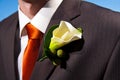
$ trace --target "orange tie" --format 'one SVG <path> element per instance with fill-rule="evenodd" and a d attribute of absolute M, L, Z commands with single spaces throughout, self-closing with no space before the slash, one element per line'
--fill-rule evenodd
<path fill-rule="evenodd" d="M 42 39 L 43 33 L 41 32 L 31 24 L 29 22 L 25 27 L 27 31 L 28 37 L 29 38 L 27 46 L 25 50 L 23 58 L 22 73 L 22 80 L 30 80 L 30 77 L 33 69 L 38 56 L 39 46 L 40 48 L 40 43 Z"/>

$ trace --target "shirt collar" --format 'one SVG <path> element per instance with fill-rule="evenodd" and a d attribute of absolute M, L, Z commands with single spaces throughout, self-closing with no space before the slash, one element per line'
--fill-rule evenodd
<path fill-rule="evenodd" d="M 31 23 L 42 32 L 45 33 L 47 27 L 53 15 L 59 6 L 62 2 L 64 0 L 49 0 L 45 5 L 44 7 L 39 10 L 37 14 L 33 17 L 34 18 L 30 20 L 20 9 L 19 7 L 18 10 L 19 18 L 20 32 L 20 36 L 21 36 L 23 31 L 26 24 L 30 22 Z"/>

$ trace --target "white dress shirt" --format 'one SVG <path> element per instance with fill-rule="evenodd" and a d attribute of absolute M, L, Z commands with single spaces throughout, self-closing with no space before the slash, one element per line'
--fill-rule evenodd
<path fill-rule="evenodd" d="M 47 27 L 53 15 L 62 2 L 64 0 L 49 0 L 45 5 L 44 7 L 39 10 L 37 14 L 32 18 L 34 19 L 29 19 L 18 7 L 19 21 L 20 31 L 21 45 L 21 51 L 18 57 L 18 70 L 20 78 L 20 80 L 22 80 L 22 62 L 24 51 L 27 45 L 28 39 L 27 33 L 26 32 L 25 25 L 30 22 L 31 24 L 32 22 L 32 26 L 33 25 L 42 32 L 45 33 Z"/>

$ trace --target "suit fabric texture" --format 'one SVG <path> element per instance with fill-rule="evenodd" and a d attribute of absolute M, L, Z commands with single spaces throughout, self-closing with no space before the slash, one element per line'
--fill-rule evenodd
<path fill-rule="evenodd" d="M 83 39 L 74 42 L 66 46 L 65 47 L 64 49 L 68 52 L 69 56 L 68 60 L 66 62 L 66 68 L 62 68 L 59 66 L 54 66 L 49 59 L 47 59 L 42 62 L 37 61 L 33 72 L 31 78 L 31 80 L 120 80 L 120 13 L 107 9 L 85 1 L 75 0 L 63 0 L 63 2 L 55 13 L 50 22 L 46 32 L 47 32 L 52 25 L 58 24 L 62 20 L 70 22 L 74 27 L 81 27 L 83 30 Z M 17 59 L 20 52 L 20 48 L 19 27 L 18 14 L 17 12 L 5 19 L 0 23 L 0 80 L 19 80 L 19 78 L 17 68 Z M 39 53 L 40 53 L 39 58 L 40 58 L 43 52 L 43 46 L 42 44 Z"/>

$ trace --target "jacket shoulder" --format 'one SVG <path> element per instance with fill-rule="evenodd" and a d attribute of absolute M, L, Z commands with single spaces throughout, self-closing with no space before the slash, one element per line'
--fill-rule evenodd
<path fill-rule="evenodd" d="M 0 22 L 0 27 L 6 25 L 10 25 L 14 20 L 18 20 L 18 12 L 16 12 L 12 14 Z"/>
<path fill-rule="evenodd" d="M 117 32 L 119 30 L 120 33 L 120 12 L 114 11 L 110 9 L 106 8 L 100 6 L 89 2 L 83 1 L 81 4 L 81 15 L 82 15 L 87 18 L 89 19 L 84 19 L 90 21 L 90 23 L 93 19 L 95 24 L 95 21 L 97 23 L 102 25 L 102 24 L 106 25 L 106 26 L 108 29 L 111 28 L 115 29 Z"/>

